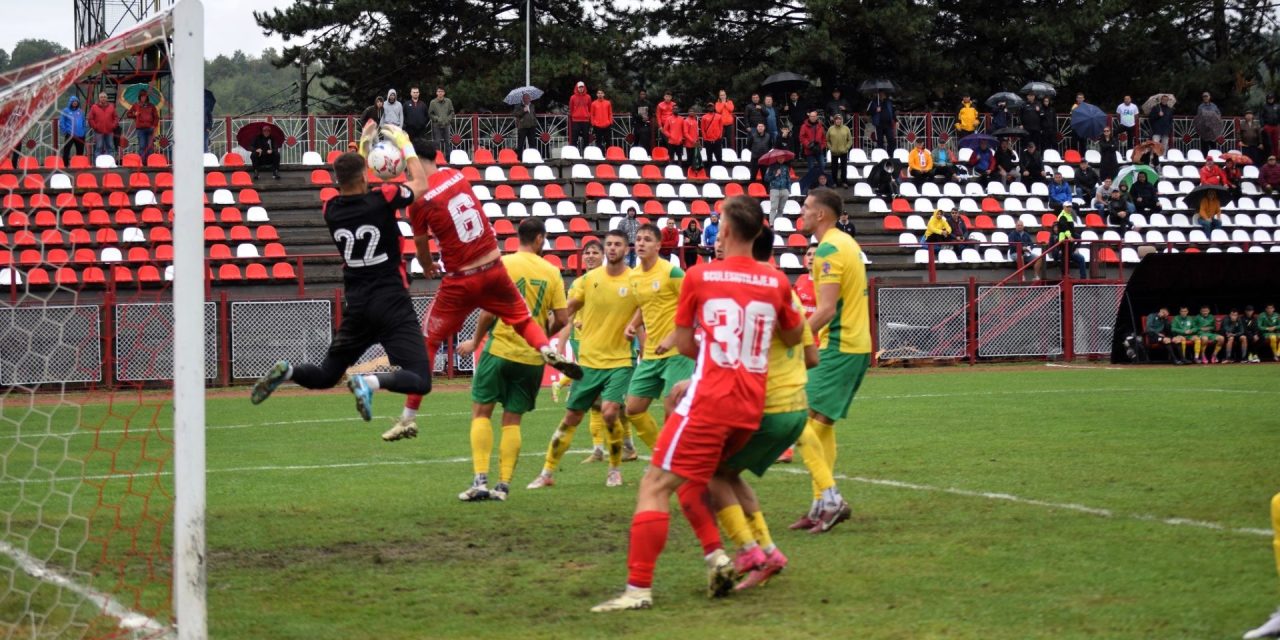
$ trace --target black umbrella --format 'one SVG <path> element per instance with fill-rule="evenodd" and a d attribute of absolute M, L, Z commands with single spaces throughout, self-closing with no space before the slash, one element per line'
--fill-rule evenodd
<path fill-rule="evenodd" d="M 1029 136 L 1029 132 L 1022 127 L 1018 126 L 1009 126 L 998 129 L 991 134 L 999 138 L 1000 137 L 1013 137 L 1024 138 Z"/>
<path fill-rule="evenodd" d="M 1030 81 L 1021 88 L 1020 93 L 1023 95 L 1033 94 L 1039 97 L 1049 96 L 1050 97 L 1056 97 L 1056 89 L 1050 83 L 1039 81 Z"/>
<path fill-rule="evenodd" d="M 985 102 L 987 106 L 994 109 L 1001 102 L 1005 102 L 1008 109 L 1012 111 L 1023 106 L 1025 102 L 1023 98 L 1011 92 L 1006 91 L 997 93 L 989 97 Z"/>
<path fill-rule="evenodd" d="M 882 91 L 891 94 L 898 92 L 900 89 L 893 81 L 885 79 L 875 79 L 862 82 L 858 87 L 858 91 L 865 94 L 874 94 Z"/>
<path fill-rule="evenodd" d="M 1221 205 L 1226 205 L 1229 201 L 1230 190 L 1224 186 L 1218 185 L 1213 185 L 1203 184 L 1194 188 L 1184 197 L 1184 201 L 1188 209 L 1194 212 L 1199 210 L 1201 200 L 1209 193 L 1215 193 L 1217 196 Z"/>
<path fill-rule="evenodd" d="M 765 79 L 760 87 L 769 93 L 785 93 L 805 91 L 810 85 L 810 81 L 803 76 L 792 72 L 780 72 L 772 75 Z"/>

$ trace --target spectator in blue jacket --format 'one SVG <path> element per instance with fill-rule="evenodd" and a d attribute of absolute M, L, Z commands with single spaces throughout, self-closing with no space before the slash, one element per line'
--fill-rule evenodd
<path fill-rule="evenodd" d="M 765 126 L 772 142 L 776 142 L 779 134 L 778 117 L 778 112 L 774 105 L 772 96 L 766 95 L 764 99 L 764 105 L 763 109 Z"/>
<path fill-rule="evenodd" d="M 1061 173 L 1054 173 L 1053 178 L 1049 185 L 1049 190 L 1050 210 L 1055 211 L 1060 210 L 1063 204 L 1072 200 L 1073 196 L 1071 185 L 1064 180 Z"/>
<path fill-rule="evenodd" d="M 876 131 L 877 145 L 891 153 L 895 148 L 894 132 L 896 121 L 896 116 L 892 100 L 885 91 L 880 91 L 874 99 L 868 104 L 867 109 L 872 125 Z"/>
<path fill-rule="evenodd" d="M 703 230 L 702 241 L 702 246 L 704 251 L 704 255 L 714 255 L 716 241 L 718 236 L 719 226 L 718 222 L 719 218 L 717 213 L 712 213 L 708 221 Z"/>
<path fill-rule="evenodd" d="M 983 140 L 979 142 L 979 148 L 974 151 L 969 161 L 971 174 L 985 178 L 989 177 L 996 168 L 995 158 L 995 154 L 988 146 L 987 141 Z"/>
<path fill-rule="evenodd" d="M 59 133 L 67 138 L 62 148 L 61 155 L 64 165 L 68 165 L 70 161 L 70 150 L 74 145 L 76 155 L 84 155 L 85 139 L 87 131 L 87 123 L 85 113 L 81 107 L 79 98 L 73 95 L 68 102 L 67 108 L 60 113 L 59 126 Z"/>
<path fill-rule="evenodd" d="M 995 131 L 1009 126 L 1011 117 L 1007 107 L 1007 103 L 1003 101 L 999 101 L 992 112 L 990 123 L 990 131 Z"/>

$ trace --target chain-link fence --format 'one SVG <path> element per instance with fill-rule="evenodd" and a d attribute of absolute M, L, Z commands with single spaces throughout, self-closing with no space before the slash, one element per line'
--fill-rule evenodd
<path fill-rule="evenodd" d="M 96 305 L 70 305 L 62 306 L 0 307 L 0 385 L 25 385 L 49 383 L 73 383 L 96 382 L 103 380 L 100 307 Z"/>
<path fill-rule="evenodd" d="M 924 358 L 961 358 L 967 354 L 966 289 L 961 286 L 936 287 L 880 288 L 877 293 L 877 337 L 881 360 Z"/>
<path fill-rule="evenodd" d="M 1111 284 L 1075 284 L 1072 291 L 1072 350 L 1075 355 L 1109 354 L 1112 350 L 1114 329 L 1118 308 L 1125 289 L 1125 285 Z"/>
<path fill-rule="evenodd" d="M 232 377 L 239 379 L 256 379 L 265 373 L 275 361 L 282 359 L 292 362 L 320 362 L 326 353 L 332 337 L 333 323 L 331 300 L 302 300 L 267 302 L 231 302 L 231 363 Z"/>
<path fill-rule="evenodd" d="M 978 334 L 978 355 L 983 357 L 1000 356 L 1053 356 L 1063 354 L 1063 325 L 1061 290 L 1057 285 L 1042 286 L 1017 286 L 979 287 L 977 304 Z"/>
<path fill-rule="evenodd" d="M 171 303 L 127 303 L 115 305 L 115 378 L 120 381 L 160 381 L 173 379 L 173 316 Z M 207 301 L 204 305 L 205 372 L 207 379 L 215 379 L 217 372 L 218 337 L 217 328 L 217 304 Z"/>

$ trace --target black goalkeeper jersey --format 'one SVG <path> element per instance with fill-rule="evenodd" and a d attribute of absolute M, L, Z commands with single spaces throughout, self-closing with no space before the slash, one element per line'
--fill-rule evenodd
<path fill-rule="evenodd" d="M 396 210 L 408 206 L 413 200 L 412 190 L 401 184 L 383 184 L 362 195 L 337 196 L 329 200 L 323 208 L 324 218 L 336 246 L 343 259 L 343 274 L 346 297 L 366 297 L 377 291 L 389 288 L 407 290 L 408 284 L 401 249 L 401 236 L 395 214 Z"/>

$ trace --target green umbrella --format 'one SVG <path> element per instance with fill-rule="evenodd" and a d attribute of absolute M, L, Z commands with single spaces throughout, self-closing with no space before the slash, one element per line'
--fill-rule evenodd
<path fill-rule="evenodd" d="M 1160 173 L 1148 165 L 1130 165 L 1121 169 L 1118 173 L 1113 183 L 1117 188 L 1122 185 L 1129 187 L 1136 181 L 1139 174 L 1146 174 L 1150 183 L 1155 184 L 1160 180 Z"/>
<path fill-rule="evenodd" d="M 120 93 L 118 97 L 118 101 L 123 108 L 127 110 L 133 106 L 138 100 L 139 95 L 144 91 L 147 92 L 150 102 L 159 110 L 164 109 L 165 101 L 163 95 L 158 88 L 145 83 L 138 83 L 126 86 Z"/>

